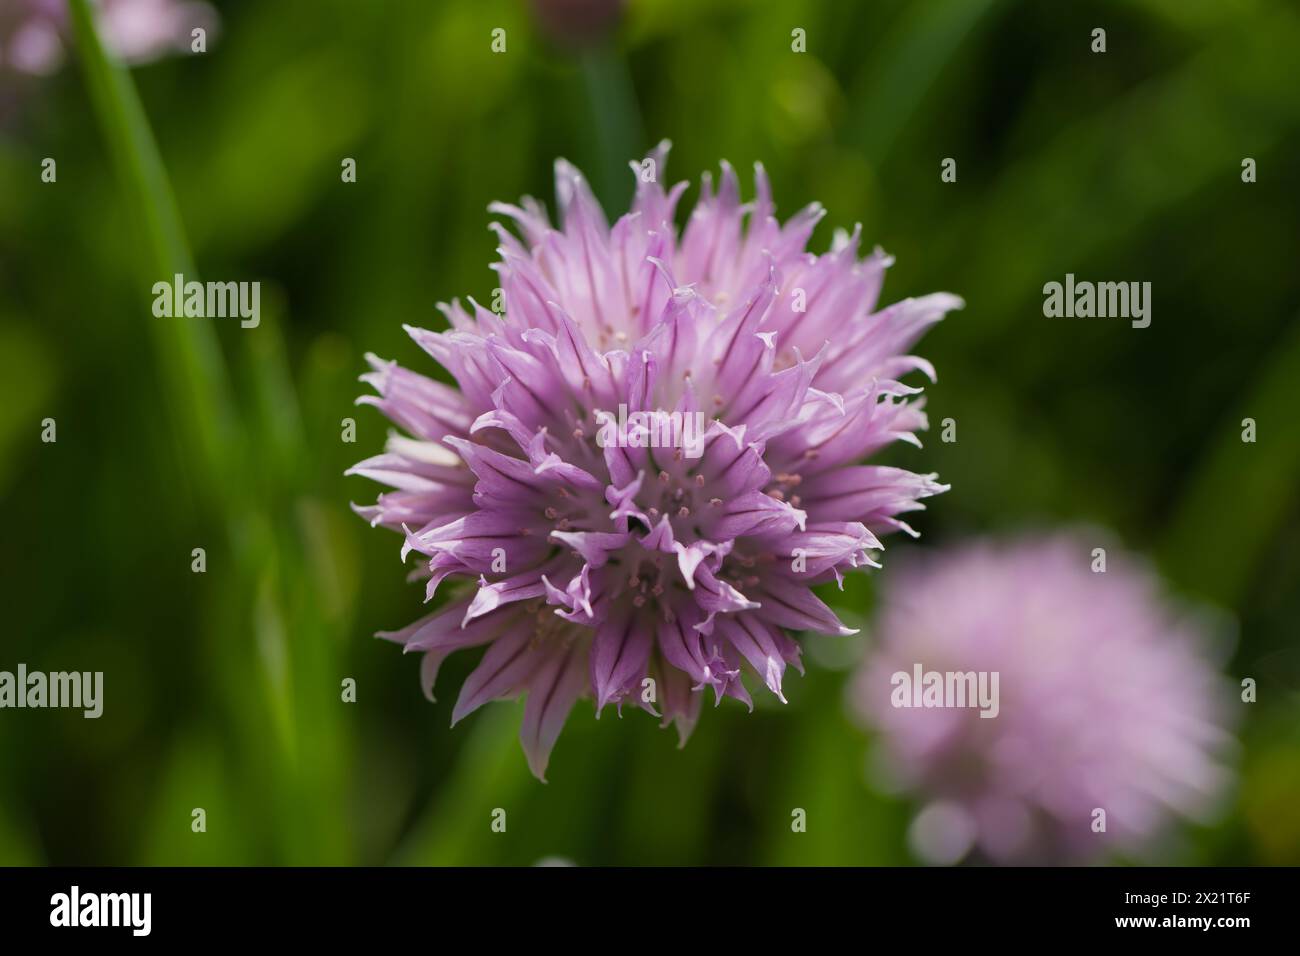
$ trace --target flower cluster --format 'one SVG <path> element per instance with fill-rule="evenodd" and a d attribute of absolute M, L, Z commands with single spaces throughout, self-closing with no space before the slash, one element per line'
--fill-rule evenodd
<path fill-rule="evenodd" d="M 979 541 L 896 566 L 886 578 L 871 652 L 853 688 L 856 707 L 882 736 L 885 778 L 921 794 L 927 804 L 912 826 L 912 848 L 929 863 L 953 863 L 973 851 L 988 861 L 1033 864 L 1088 861 L 1114 851 L 1141 855 L 1174 815 L 1197 816 L 1209 810 L 1228 778 L 1220 759 L 1232 738 L 1226 727 L 1229 690 L 1209 658 L 1206 629 L 1200 619 L 1171 605 L 1151 572 L 1113 547 L 1093 552 L 1104 537 L 1094 533 L 1063 533 L 1009 542 Z M 943 675 L 996 675 L 997 702 L 985 715 L 971 706 L 911 706 L 897 693 L 907 674 L 918 670 Z"/>
<path fill-rule="evenodd" d="M 490 700 L 527 694 L 522 735 L 530 766 L 539 777 L 573 702 L 590 694 L 598 709 L 627 700 L 676 725 L 684 743 L 706 692 L 751 703 L 742 675 L 752 674 L 780 699 L 786 666 L 800 667 L 796 632 L 851 633 L 811 588 L 876 562 L 880 534 L 908 528 L 902 517 L 943 487 L 933 477 L 860 461 L 926 426 L 917 390 L 898 381 L 914 369 L 934 377 L 929 364 L 906 351 L 960 299 L 941 293 L 876 308 L 888 258 L 879 251 L 859 259 L 860 232 L 837 232 L 829 251 L 817 256 L 804 250 L 824 211 L 814 203 L 781 225 L 761 166 L 752 203 L 742 203 L 736 174 L 725 164 L 716 191 L 708 179 L 681 235 L 673 224 L 683 185 L 661 189 L 667 143 L 633 166 L 638 182 L 632 209 L 611 227 L 579 172 L 563 160 L 556 163 L 558 229 L 534 200 L 489 207 L 516 225 L 517 235 L 496 222 L 503 309 L 494 312 L 472 301 L 443 306 L 449 329 L 408 333 L 456 382 L 455 388 L 373 356 L 366 380 L 378 394 L 364 398 L 406 431 L 352 470 L 392 487 L 360 514 L 405 535 L 404 556 L 419 553 L 429 599 L 449 577 L 476 584 L 427 617 L 387 637 L 423 654 L 422 681 L 430 694 L 441 661 L 458 649 L 487 646 L 454 706 L 453 723 Z M 691 454 L 669 442 L 596 440 L 621 409 L 664 424 L 705 417 Z"/>

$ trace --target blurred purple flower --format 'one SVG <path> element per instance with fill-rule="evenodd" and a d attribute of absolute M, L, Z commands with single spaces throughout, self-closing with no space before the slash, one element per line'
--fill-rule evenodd
<path fill-rule="evenodd" d="M 1210 811 L 1230 777 L 1220 760 L 1231 745 L 1228 716 L 1229 688 L 1208 657 L 1208 625 L 1165 600 L 1158 580 L 1146 567 L 1108 546 L 1104 572 L 1093 571 L 1093 550 L 1108 541 L 1079 532 L 1008 542 L 979 541 L 894 568 L 885 580 L 873 649 L 854 682 L 856 709 L 881 733 L 885 774 L 928 802 L 910 830 L 913 849 L 929 863 L 955 863 L 973 849 L 997 863 L 1081 863 L 1116 851 L 1141 855 L 1175 815 L 1197 818 Z M 926 673 L 998 673 L 997 716 L 986 720 L 975 708 L 897 706 L 901 673 L 913 674 L 918 664 Z M 1094 811 L 1104 809 L 1106 832 L 1094 832 Z"/>
<path fill-rule="evenodd" d="M 201 27 L 211 36 L 217 25 L 215 10 L 206 3 L 183 0 L 99 0 L 98 7 L 100 28 L 107 46 L 128 63 L 148 62 L 171 52 L 187 51 L 190 47 L 192 30 Z M 6 0 L 0 12 L 0 68 L 32 75 L 48 75 L 60 68 L 70 41 L 69 17 L 66 0 Z"/>
<path fill-rule="evenodd" d="M 560 45 L 577 48 L 593 45 L 611 34 L 621 18 L 625 7 L 624 0 L 531 0 L 535 17 L 545 34 Z"/>
<path fill-rule="evenodd" d="M 467 578 L 479 587 L 406 629 L 381 635 L 423 654 L 422 681 L 430 694 L 440 662 L 456 649 L 488 645 L 453 709 L 453 724 L 489 700 L 527 694 L 522 737 L 531 768 L 539 778 L 574 700 L 591 693 L 598 709 L 627 699 L 677 726 L 683 743 L 698 716 L 704 689 L 751 703 L 740 675 L 751 671 L 780 699 L 786 665 L 799 666 L 800 649 L 788 632 L 851 633 L 809 587 L 873 563 L 877 535 L 907 527 L 899 515 L 922 507 L 917 500 L 945 489 L 931 476 L 855 462 L 925 426 L 919 400 L 896 377 L 930 365 L 904 353 L 958 298 L 939 293 L 875 310 L 888 258 L 879 252 L 858 260 L 859 234 L 836 233 L 831 251 L 818 257 L 803 250 L 823 211 L 815 203 L 779 225 L 763 170 L 756 170 L 757 198 L 742 205 L 735 173 L 726 165 L 716 194 L 708 180 L 680 240 L 672 223 L 683 185 L 660 189 L 667 143 L 633 167 L 639 181 L 632 211 L 610 228 L 579 172 L 563 160 L 556 163 L 556 187 L 563 227 L 555 230 L 535 200 L 489 207 L 515 222 L 523 241 L 497 223 L 502 315 L 473 302 L 442 307 L 452 326 L 443 333 L 407 328 L 413 339 L 456 379 L 458 390 L 373 356 L 366 380 L 379 394 L 365 397 L 413 437 L 392 436 L 385 452 L 350 469 L 395 488 L 358 512 L 372 522 L 405 532 L 404 554 L 423 554 L 428 598 L 448 576 Z M 628 447 L 645 439 L 646 427 L 617 436 L 622 405 L 660 432 L 660 447 Z M 698 411 L 702 425 L 695 447 L 661 440 Z"/>

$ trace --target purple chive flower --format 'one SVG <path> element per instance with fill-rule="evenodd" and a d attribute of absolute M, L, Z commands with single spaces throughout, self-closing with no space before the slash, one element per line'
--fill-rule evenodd
<path fill-rule="evenodd" d="M 47 74 L 54 71 L 63 60 L 63 44 L 62 33 L 67 17 L 65 0 L 13 0 L 0 10 L 0 69 L 39 75 Z"/>
<path fill-rule="evenodd" d="M 457 649 L 487 646 L 454 707 L 453 724 L 489 700 L 527 695 L 521 736 L 531 769 L 543 778 L 550 751 L 575 700 L 591 694 L 598 710 L 626 699 L 677 726 L 683 744 L 697 718 L 705 691 L 751 703 L 742 675 L 750 671 L 780 699 L 786 665 L 801 666 L 793 632 L 852 633 L 810 589 L 853 568 L 872 566 L 879 535 L 908 526 L 899 517 L 942 488 L 933 476 L 856 462 L 926 426 L 917 391 L 896 381 L 906 372 L 933 369 L 905 351 L 959 299 L 942 293 L 875 309 L 888 258 L 879 252 L 858 260 L 859 233 L 837 233 L 830 251 L 818 257 L 803 250 L 823 211 L 816 203 L 779 225 L 763 170 L 757 168 L 755 201 L 742 205 L 736 175 L 726 164 L 716 193 L 709 181 L 680 238 L 672 223 L 683 183 L 665 193 L 658 183 L 669 147 L 664 143 L 634 168 L 639 182 L 632 210 L 611 227 L 578 171 L 562 160 L 555 167 L 562 228 L 553 228 L 536 200 L 489 207 L 516 224 L 518 238 L 497 222 L 504 311 L 498 315 L 473 301 L 441 306 L 451 326 L 441 333 L 408 327 L 413 339 L 456 379 L 457 389 L 371 356 L 372 403 L 409 434 L 390 438 L 385 452 L 350 469 L 393 487 L 359 514 L 405 535 L 403 557 L 418 552 L 429 596 L 449 577 L 472 585 L 430 616 L 385 637 L 423 654 L 422 682 L 430 695 L 440 662 Z"/>
<path fill-rule="evenodd" d="M 209 4 L 182 0 L 102 0 L 98 3 L 99 23 L 107 46 L 128 63 L 149 62 L 170 52 L 189 50 L 192 30 L 200 26 L 211 34 L 216 28 L 216 14 Z M 66 0 L 5 0 L 5 9 L 0 10 L 0 69 L 34 75 L 48 75 L 61 67 L 70 39 L 69 15 Z"/>
<path fill-rule="evenodd" d="M 1095 534 L 1069 533 L 1010 542 L 979 541 L 893 569 L 885 581 L 872 651 L 854 683 L 856 708 L 881 735 L 884 776 L 927 802 L 911 829 L 912 848 L 928 863 L 955 863 L 972 851 L 1001 864 L 1084 862 L 1115 852 L 1143 855 L 1175 815 L 1197 818 L 1209 811 L 1229 777 L 1220 759 L 1231 740 L 1227 727 L 1228 688 L 1209 659 L 1207 625 L 1167 601 L 1154 574 Z M 895 676 L 918 671 L 941 674 L 998 673 L 996 717 L 982 718 L 978 707 L 901 706 L 914 683 Z M 1105 572 L 1094 571 L 1096 547 L 1106 547 Z M 1097 809 L 1105 810 L 1105 832 L 1096 832 Z"/>

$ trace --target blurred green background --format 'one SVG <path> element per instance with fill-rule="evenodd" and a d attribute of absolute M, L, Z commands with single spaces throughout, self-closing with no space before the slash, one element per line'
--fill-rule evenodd
<path fill-rule="evenodd" d="M 634 185 L 625 163 L 665 136 L 674 142 L 667 179 L 692 179 L 725 157 L 742 170 L 763 161 L 783 216 L 816 199 L 831 210 L 812 245 L 854 222 L 896 258 L 884 299 L 949 289 L 968 301 L 917 349 L 938 367 L 927 448 L 899 450 L 891 460 L 953 484 L 915 523 L 927 548 L 971 533 L 1077 521 L 1100 522 L 1155 560 L 1179 593 L 1231 611 L 1239 634 L 1228 672 L 1260 681 L 1243 723 L 1239 784 L 1220 824 L 1185 829 L 1164 863 L 1300 863 L 1300 300 L 1300 92 L 1300 8 L 1285 0 L 745 2 L 633 1 L 609 44 L 573 51 L 548 39 L 522 1 L 229 0 L 208 51 L 132 70 L 202 277 L 262 281 L 262 326 L 210 321 L 197 337 L 150 314 L 153 268 L 137 201 L 118 173 L 77 57 L 56 77 L 10 87 L 0 138 L 0 330 L 1 668 L 103 670 L 106 711 L 94 722 L 73 711 L 0 711 L 0 863 L 528 864 L 553 856 L 584 864 L 890 864 L 911 862 L 904 833 L 914 807 L 867 786 L 868 739 L 843 706 L 848 670 L 869 638 L 874 581 L 861 576 L 832 600 L 864 637 L 810 642 L 808 677 L 787 681 L 788 707 L 762 696 L 752 716 L 732 700 L 706 712 L 686 749 L 642 713 L 594 720 L 587 701 L 570 716 L 543 786 L 529 775 L 516 736 L 522 704 L 495 704 L 449 731 L 451 703 L 474 654 L 449 659 L 433 706 L 420 695 L 417 660 L 370 636 L 418 617 L 424 587 L 404 583 L 397 536 L 369 528 L 347 509 L 378 489 L 343 469 L 381 448 L 388 423 L 354 401 L 366 350 L 432 372 L 401 324 L 441 326 L 435 302 L 469 294 L 491 301 L 489 201 L 533 194 L 553 208 L 551 161 L 563 155 L 585 169 L 608 210 L 624 209 Z M 1153 324 L 1043 318 L 1041 286 L 1065 275 L 1153 282 Z M 958 442 L 940 443 L 937 421 L 956 418 Z M 58 159 L 58 184 L 40 183 L 42 158 Z M 1090 53 L 1090 30 L 1107 28 L 1108 53 Z M 940 182 L 942 158 L 958 159 L 958 183 Z M 808 833 L 791 833 L 791 808 L 807 809 Z M 1257 443 L 1240 442 L 1244 416 L 1258 420 Z M 357 159 L 357 183 L 340 182 L 342 158 Z M 43 418 L 57 419 L 57 444 L 40 442 Z M 1258 161 L 1258 183 L 1241 182 L 1242 158 Z M 508 810 L 506 835 L 488 827 L 495 807 Z M 341 680 L 357 680 L 357 703 L 340 702 Z M 207 573 L 190 572 L 194 547 L 207 549 Z M 507 53 L 491 53 L 491 30 L 507 30 Z M 806 30 L 807 54 L 790 52 L 793 28 Z M 190 831 L 194 807 L 206 809 L 207 833 Z M 340 440 L 345 417 L 357 419 L 356 444 Z"/>

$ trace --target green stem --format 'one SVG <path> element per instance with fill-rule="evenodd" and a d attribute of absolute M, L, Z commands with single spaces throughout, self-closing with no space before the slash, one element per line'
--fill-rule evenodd
<path fill-rule="evenodd" d="M 265 677 L 265 710 L 243 720 L 244 701 L 236 718 L 251 741 L 247 748 L 269 791 L 284 803 L 280 810 L 321 801 L 276 830 L 289 861 L 338 860 L 344 852 L 330 835 L 341 831 L 328 814 L 343 804 L 337 755 L 312 750 L 310 761 L 303 759 L 301 726 L 335 740 L 336 713 L 318 702 L 331 699 L 319 689 L 338 681 L 332 646 L 319 640 L 324 629 L 309 612 L 319 604 L 316 580 L 306 570 L 302 541 L 273 523 L 272 516 L 280 513 L 247 465 L 254 440 L 237 428 L 238 417 L 224 358 L 213 327 L 208 321 L 148 317 L 186 460 L 197 460 L 196 488 L 222 518 L 235 573 L 234 601 L 247 601 L 255 640 L 250 646 L 219 644 L 218 669 L 231 674 L 256 659 Z M 178 274 L 194 280 L 198 276 L 165 168 L 131 76 L 102 44 L 88 0 L 70 0 L 73 29 L 93 105 L 131 208 L 141 216 L 145 245 L 141 263 L 147 289 Z M 261 361 L 253 362 L 254 386 L 267 411 L 288 414 L 292 392 L 286 376 L 273 378 L 284 362 L 278 340 L 261 342 Z M 275 435 L 292 447 L 278 447 L 281 460 L 298 464 L 305 458 L 300 427 L 277 418 L 271 421 Z M 297 687 L 298 678 L 309 684 L 305 690 Z"/>
<path fill-rule="evenodd" d="M 625 206 L 632 178 L 628 173 L 628 163 L 642 159 L 644 140 L 639 109 L 627 65 L 621 54 L 611 47 L 601 47 L 588 52 L 582 56 L 582 69 L 591 109 L 599 152 L 600 170 L 594 186 L 605 209 L 616 209 Z"/>
<path fill-rule="evenodd" d="M 70 0 L 72 23 L 90 96 L 131 206 L 142 216 L 148 255 L 144 258 L 146 282 L 170 281 L 178 273 L 196 279 L 196 271 L 165 169 L 134 84 L 126 70 L 107 50 L 98 34 L 88 0 Z M 214 331 L 208 323 L 154 319 L 149 324 L 157 344 L 169 391 L 178 406 L 179 427 L 195 439 L 202 457 L 200 484 L 208 493 L 221 486 L 222 476 L 237 470 L 233 437 L 234 410 L 229 382 Z"/>

